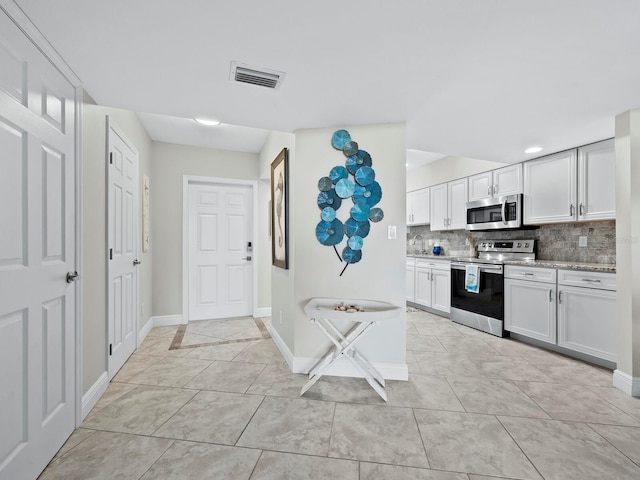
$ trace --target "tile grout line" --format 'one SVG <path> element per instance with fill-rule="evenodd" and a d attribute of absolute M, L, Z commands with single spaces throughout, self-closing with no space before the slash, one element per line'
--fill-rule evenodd
<path fill-rule="evenodd" d="M 514 443 L 522 453 L 542 479 L 544 480 L 545 478 L 540 471 L 533 461 L 529 457 L 524 450 L 503 423 L 500 419 L 498 415 L 494 415 L 494 417 L 499 423 L 503 429 L 509 436 Z"/>
<path fill-rule="evenodd" d="M 419 424 L 417 420 L 416 413 L 414 408 L 411 408 L 412 415 L 420 438 L 427 463 L 428 468 L 431 469 L 431 461 L 429 458 L 424 439 L 421 432 Z"/>
<path fill-rule="evenodd" d="M 590 423 L 584 422 L 585 425 L 592 431 L 610 445 L 621 454 L 629 460 L 635 465 L 640 468 L 640 463 L 634 460 L 621 450 L 607 438 L 595 429 Z M 638 428 L 636 427 L 630 427 L 618 425 L 613 425 L 613 426 L 625 428 Z"/>

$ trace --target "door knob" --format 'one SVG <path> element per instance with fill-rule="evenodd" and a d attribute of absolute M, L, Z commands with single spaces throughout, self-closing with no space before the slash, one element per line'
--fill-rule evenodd
<path fill-rule="evenodd" d="M 141 263 L 138 259 L 134 259 L 133 262 L 133 266 L 136 266 L 140 264 Z"/>
<path fill-rule="evenodd" d="M 67 283 L 71 283 L 75 281 L 78 276 L 79 276 L 77 271 L 72 272 L 74 273 L 68 272 L 66 276 L 66 281 Z"/>

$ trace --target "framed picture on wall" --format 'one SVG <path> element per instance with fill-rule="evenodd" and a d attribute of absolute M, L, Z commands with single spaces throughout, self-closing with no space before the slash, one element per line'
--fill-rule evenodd
<path fill-rule="evenodd" d="M 271 217 L 272 261 L 273 265 L 284 269 L 288 269 L 289 212 L 288 205 L 288 149 L 284 148 L 278 155 L 271 164 Z"/>

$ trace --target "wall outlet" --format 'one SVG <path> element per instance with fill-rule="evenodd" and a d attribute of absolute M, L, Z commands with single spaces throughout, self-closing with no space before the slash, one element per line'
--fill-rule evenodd
<path fill-rule="evenodd" d="M 428 242 L 428 244 L 431 248 L 434 244 L 434 243 L 433 239 L 429 239 Z"/>
<path fill-rule="evenodd" d="M 580 236 L 579 238 L 579 242 L 578 246 L 581 247 L 586 247 L 587 245 L 587 236 Z"/>
<path fill-rule="evenodd" d="M 388 239 L 392 239 L 392 240 L 397 238 L 397 231 L 396 226 L 390 226 L 392 225 L 388 226 Z"/>

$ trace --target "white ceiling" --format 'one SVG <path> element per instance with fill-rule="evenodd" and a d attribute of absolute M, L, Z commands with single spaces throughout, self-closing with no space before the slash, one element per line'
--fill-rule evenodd
<path fill-rule="evenodd" d="M 267 130 L 293 131 L 297 129 L 406 121 L 408 149 L 508 162 L 524 160 L 524 148 L 537 143 L 548 153 L 614 136 L 614 115 L 640 106 L 640 0 L 448 0 L 396 0 L 328 0 L 310 3 L 297 0 L 220 2 L 197 0 L 166 1 L 150 0 L 15 0 L 82 80 L 86 90 L 99 104 L 176 117 L 213 117 L 225 123 Z M 287 72 L 279 90 L 234 83 L 228 79 L 231 61 Z M 173 130 L 172 124 L 141 114 L 145 126 L 156 132 Z"/>

